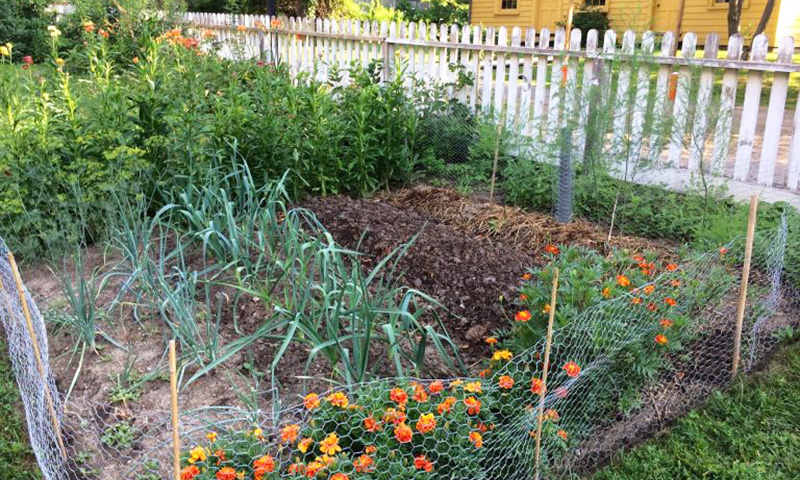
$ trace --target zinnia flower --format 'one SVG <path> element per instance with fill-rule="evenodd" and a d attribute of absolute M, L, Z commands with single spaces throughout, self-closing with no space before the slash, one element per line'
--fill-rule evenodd
<path fill-rule="evenodd" d="M 216 475 L 216 480 L 236 480 L 237 475 L 235 469 L 230 467 L 224 467 L 218 471 Z"/>
<path fill-rule="evenodd" d="M 201 473 L 197 466 L 193 465 L 189 465 L 181 470 L 180 475 L 180 480 L 192 480 L 193 478 Z"/>
<path fill-rule="evenodd" d="M 541 394 L 541 393 L 543 389 L 544 385 L 542 380 L 538 378 L 532 378 L 531 392 L 535 394 Z"/>
<path fill-rule="evenodd" d="M 473 397 L 467 397 L 464 402 L 468 409 L 468 413 L 471 415 L 477 415 L 480 411 L 481 405 L 481 401 Z"/>
<path fill-rule="evenodd" d="M 511 352 L 507 350 L 500 350 L 493 353 L 492 360 L 497 361 L 507 361 L 511 360 L 512 356 Z"/>
<path fill-rule="evenodd" d="M 411 442 L 413 435 L 412 429 L 405 424 L 401 423 L 395 427 L 394 431 L 395 437 L 399 443 L 407 443 Z"/>
<path fill-rule="evenodd" d="M 408 396 L 407 392 L 400 388 L 395 388 L 390 391 L 390 399 L 395 402 L 399 404 L 405 404 L 408 400 Z"/>
<path fill-rule="evenodd" d="M 294 442 L 297 438 L 299 433 L 299 429 L 300 429 L 299 425 L 293 424 L 284 427 L 281 432 L 281 436 L 283 443 L 290 443 Z"/>
<path fill-rule="evenodd" d="M 659 334 L 655 336 L 654 340 L 657 344 L 661 345 L 665 345 L 669 342 L 666 336 L 662 334 Z"/>
<path fill-rule="evenodd" d="M 319 443 L 320 450 L 323 454 L 331 456 L 336 455 L 336 453 L 341 452 L 342 450 L 341 446 L 338 445 L 339 438 L 335 433 L 331 433 L 323 440 Z"/>
<path fill-rule="evenodd" d="M 304 405 L 307 410 L 312 410 L 318 408 L 320 405 L 320 401 L 319 396 L 315 393 L 310 393 L 305 396 L 303 401 Z"/>
<path fill-rule="evenodd" d="M 560 252 L 559 248 L 555 245 L 550 244 L 550 245 L 545 246 L 544 250 L 547 253 L 555 255 L 558 255 Z"/>
<path fill-rule="evenodd" d="M 423 470 L 426 472 L 431 472 L 433 469 L 433 464 L 423 455 L 421 455 L 414 458 L 414 465 L 417 470 Z"/>
<path fill-rule="evenodd" d="M 499 383 L 499 387 L 503 389 L 511 389 L 515 383 L 513 378 L 512 377 L 507 375 L 504 375 L 499 378 L 498 383 Z"/>
<path fill-rule="evenodd" d="M 626 287 L 630 285 L 630 281 L 627 276 L 623 275 L 618 275 L 616 278 L 618 285 L 623 286 L 621 287 Z"/>
<path fill-rule="evenodd" d="M 434 430 L 436 426 L 436 421 L 434 415 L 431 413 L 427 414 L 423 414 L 418 421 L 416 425 L 416 429 L 421 433 L 425 434 L 430 432 Z"/>
<path fill-rule="evenodd" d="M 23 62 L 28 65 L 32 65 L 34 62 L 33 57 L 28 55 L 23 57 Z"/>
<path fill-rule="evenodd" d="M 580 366 L 572 361 L 568 361 L 563 367 L 563 369 L 569 377 L 574 378 L 580 374 L 581 370 Z"/>
<path fill-rule="evenodd" d="M 523 310 L 516 313 L 514 318 L 516 322 L 528 322 L 532 317 L 532 316 L 529 310 Z"/>
<path fill-rule="evenodd" d="M 482 434 L 476 431 L 474 431 L 469 433 L 469 440 L 475 447 L 476 448 L 482 448 L 483 444 L 482 443 Z"/>
<path fill-rule="evenodd" d="M 332 404 L 330 405 L 336 406 L 341 408 L 345 408 L 349 405 L 349 401 L 347 397 L 344 393 L 340 392 L 336 392 L 329 395 L 325 398 Z"/>

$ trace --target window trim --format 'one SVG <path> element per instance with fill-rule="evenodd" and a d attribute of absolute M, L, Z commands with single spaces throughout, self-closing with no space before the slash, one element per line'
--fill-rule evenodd
<path fill-rule="evenodd" d="M 519 10 L 521 0 L 517 0 L 517 4 L 516 8 L 512 9 L 503 9 L 502 4 L 503 0 L 495 0 L 494 7 L 494 14 L 502 16 L 520 16 L 520 8 Z"/>
<path fill-rule="evenodd" d="M 603 12 L 608 12 L 609 10 L 609 5 L 611 2 L 611 0 L 605 0 L 605 4 L 601 6 L 599 5 L 595 6 L 587 4 L 587 0 L 583 0 L 583 4 L 586 8 L 590 8 Z"/>
<path fill-rule="evenodd" d="M 729 3 L 727 2 L 719 2 L 716 0 L 707 0 L 707 10 L 727 10 Z M 750 0 L 744 0 L 742 10 L 746 10 L 749 8 Z"/>

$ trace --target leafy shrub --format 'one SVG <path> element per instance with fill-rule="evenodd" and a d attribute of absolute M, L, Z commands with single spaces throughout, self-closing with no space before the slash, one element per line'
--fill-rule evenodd
<path fill-rule="evenodd" d="M 607 12 L 601 10 L 584 4 L 579 7 L 577 11 L 574 12 L 573 17 L 572 28 L 580 29 L 583 34 L 582 39 L 583 46 L 585 46 L 587 38 L 586 34 L 589 30 L 594 29 L 598 31 L 598 38 L 601 45 L 606 31 L 611 28 L 611 23 Z M 558 23 L 559 26 L 566 28 L 566 19 Z"/>
<path fill-rule="evenodd" d="M 415 22 L 456 24 L 464 24 L 468 23 L 469 11 L 469 2 L 461 0 L 421 0 L 422 6 L 417 7 L 406 0 L 401 0 L 398 4 L 398 10 L 402 12 L 406 20 Z"/>
<path fill-rule="evenodd" d="M 49 53 L 49 39 L 47 33 L 47 27 L 52 20 L 52 14 L 45 12 L 49 2 L 45 0 L 4 0 L 0 5 L 0 44 L 13 43 L 13 55 L 15 60 L 19 60 L 24 56 L 31 56 L 37 61 L 44 59 Z"/>

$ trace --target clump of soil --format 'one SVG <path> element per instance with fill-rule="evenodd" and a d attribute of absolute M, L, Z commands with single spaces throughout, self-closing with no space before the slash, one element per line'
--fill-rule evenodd
<path fill-rule="evenodd" d="M 406 254 L 399 260 L 397 268 L 403 275 L 401 282 L 427 293 L 442 303 L 452 313 L 444 319 L 449 335 L 462 349 L 467 361 L 476 361 L 488 353 L 483 340 L 493 328 L 504 323 L 505 313 L 500 297 L 513 298 L 522 273 L 529 267 L 542 263 L 544 258 L 538 259 L 504 244 L 466 235 L 449 226 L 423 216 L 412 208 L 392 205 L 377 199 L 352 199 L 342 196 L 309 199 L 304 206 L 312 210 L 338 243 L 349 248 L 357 248 L 368 256 L 363 261 L 365 268 L 371 267 L 398 246 L 420 234 Z"/>

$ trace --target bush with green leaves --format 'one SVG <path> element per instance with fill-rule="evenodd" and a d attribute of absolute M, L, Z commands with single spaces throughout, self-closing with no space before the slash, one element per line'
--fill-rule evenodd
<path fill-rule="evenodd" d="M 53 14 L 47 12 L 46 10 L 50 2 L 43 0 L 4 0 L 0 5 L 0 45 L 12 44 L 11 53 L 15 61 L 19 61 L 25 56 L 31 56 L 36 61 L 41 61 L 49 55 L 50 45 L 47 28 L 53 21 Z"/>

